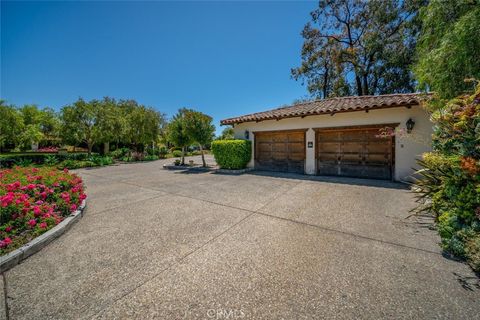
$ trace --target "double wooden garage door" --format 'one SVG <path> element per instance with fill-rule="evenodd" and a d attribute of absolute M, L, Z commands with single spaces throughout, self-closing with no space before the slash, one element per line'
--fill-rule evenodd
<path fill-rule="evenodd" d="M 393 170 L 394 148 L 393 137 L 386 137 L 379 134 L 380 127 L 372 128 L 348 128 L 340 129 L 336 128 L 319 130 L 316 131 L 317 146 L 316 150 L 317 172 L 320 175 L 328 175 L 383 179 L 391 179 Z"/>
<path fill-rule="evenodd" d="M 393 170 L 394 148 L 393 137 L 379 137 L 379 127 L 358 127 L 344 128 L 320 129 L 316 130 L 316 162 L 317 174 L 382 179 L 391 179 Z M 304 173 L 306 152 L 305 130 L 299 131 L 287 131 L 255 132 L 255 167 L 259 170 Z"/>

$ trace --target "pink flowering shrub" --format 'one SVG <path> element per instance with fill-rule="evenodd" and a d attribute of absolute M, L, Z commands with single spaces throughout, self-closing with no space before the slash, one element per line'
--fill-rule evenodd
<path fill-rule="evenodd" d="M 78 208 L 82 201 L 86 198 L 85 189 L 81 178 L 65 169 L 63 171 L 51 168 L 14 167 L 13 169 L 0 169 L 0 255 L 10 252 L 56 225 Z"/>

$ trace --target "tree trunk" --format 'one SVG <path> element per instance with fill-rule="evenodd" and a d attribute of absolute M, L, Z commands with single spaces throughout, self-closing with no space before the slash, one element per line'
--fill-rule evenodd
<path fill-rule="evenodd" d="M 182 154 L 181 161 L 181 165 L 185 165 L 185 147 L 182 147 Z"/>
<path fill-rule="evenodd" d="M 362 96 L 363 94 L 362 85 L 360 77 L 357 75 L 357 71 L 355 71 L 356 75 L 355 73 L 355 78 L 357 89 L 357 94 L 358 96 Z"/>
<path fill-rule="evenodd" d="M 323 96 L 323 99 L 326 99 L 328 96 L 328 74 L 329 70 L 326 66 L 325 69 L 324 79 L 322 92 Z"/>
<path fill-rule="evenodd" d="M 89 158 L 91 155 L 92 150 L 93 146 L 93 143 L 89 142 L 87 143 L 88 153 Z"/>
<path fill-rule="evenodd" d="M 199 146 L 202 158 L 203 167 L 206 167 L 207 166 L 206 163 L 204 155 L 204 151 L 202 145 Z"/>
<path fill-rule="evenodd" d="M 363 87 L 362 89 L 363 95 L 369 95 L 368 86 L 368 80 L 366 72 L 364 75 L 363 73 Z"/>
<path fill-rule="evenodd" d="M 104 146 L 103 150 L 105 156 L 106 155 L 109 153 L 110 146 L 109 142 L 104 142 Z"/>

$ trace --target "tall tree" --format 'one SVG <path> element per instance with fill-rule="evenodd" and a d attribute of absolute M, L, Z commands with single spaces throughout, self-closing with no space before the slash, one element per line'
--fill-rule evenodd
<path fill-rule="evenodd" d="M 344 96 L 353 93 L 357 95 L 366 95 L 399 92 L 410 92 L 414 90 L 414 82 L 409 68 L 413 61 L 413 53 L 419 28 L 417 16 L 419 6 L 425 1 L 421 0 L 373 0 L 369 1 L 355 0 L 320 0 L 318 8 L 311 13 L 312 22 L 307 23 L 302 33 L 304 40 L 301 54 L 302 58 L 301 66 L 291 70 L 293 78 L 307 83 L 307 87 L 311 95 L 322 98 L 334 96 Z"/>
<path fill-rule="evenodd" d="M 6 104 L 4 100 L 0 100 L 0 150 L 7 145 L 12 145 L 17 146 L 20 137 L 24 126 L 22 117 L 17 108 L 12 105 Z"/>
<path fill-rule="evenodd" d="M 129 101 L 129 106 L 127 109 L 127 135 L 128 139 L 134 146 L 137 151 L 138 147 L 156 143 L 160 137 L 161 129 L 164 125 L 165 120 L 165 116 L 152 108 L 148 108 L 133 101 Z"/>
<path fill-rule="evenodd" d="M 21 115 L 23 119 L 23 123 L 25 127 L 21 135 L 22 146 L 29 149 L 32 144 L 37 144 L 42 140 L 46 140 L 53 141 L 57 139 L 59 131 L 59 121 L 56 113 L 50 108 L 45 108 L 41 109 L 36 105 L 25 105 L 19 109 Z"/>
<path fill-rule="evenodd" d="M 100 108 L 98 111 L 99 115 L 99 129 L 101 132 L 101 141 L 104 145 L 103 153 L 106 154 L 109 152 L 110 142 L 115 141 L 118 143 L 119 140 L 125 136 L 126 128 L 126 120 L 125 115 L 122 111 L 122 109 L 118 107 L 118 104 L 114 98 L 104 97 L 98 104 Z"/>
<path fill-rule="evenodd" d="M 86 143 L 88 150 L 88 155 L 91 155 L 92 149 L 94 144 L 102 140 L 102 132 L 100 124 L 100 104 L 98 100 L 93 100 L 88 102 L 80 98 L 71 105 L 63 107 L 61 111 L 62 129 L 62 135 L 66 141 L 75 145 L 81 142 Z"/>
<path fill-rule="evenodd" d="M 202 160 L 203 167 L 206 167 L 206 163 L 204 155 L 204 147 L 212 142 L 214 137 L 215 127 L 212 123 L 213 118 L 201 112 L 193 110 L 185 110 L 185 128 L 188 134 L 193 142 L 198 144 L 201 152 Z"/>
<path fill-rule="evenodd" d="M 422 30 L 418 42 L 417 50 L 418 60 L 414 68 L 415 73 L 421 89 L 429 89 L 436 92 L 441 98 L 446 99 L 452 98 L 465 91 L 473 89 L 474 82 L 463 82 L 467 78 L 473 78 L 480 79 L 480 0 L 432 0 L 429 5 L 421 9 L 420 16 L 422 23 Z"/>
<path fill-rule="evenodd" d="M 220 136 L 217 137 L 218 140 L 233 140 L 234 138 L 234 131 L 233 127 L 229 126 L 223 129 L 220 135 Z"/>
<path fill-rule="evenodd" d="M 185 154 L 186 148 L 192 144 L 193 142 L 191 135 L 187 132 L 186 114 L 188 110 L 182 107 L 172 119 L 169 123 L 167 127 L 167 140 L 177 147 L 182 148 L 182 153 L 181 164 L 184 165 L 185 163 Z"/>

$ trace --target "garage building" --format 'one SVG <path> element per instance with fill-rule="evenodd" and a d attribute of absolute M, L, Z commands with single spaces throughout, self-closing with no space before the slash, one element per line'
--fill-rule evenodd
<path fill-rule="evenodd" d="M 429 113 L 420 105 L 427 98 L 426 94 L 413 93 L 409 94 L 394 94 L 374 96 L 342 97 L 312 101 L 222 120 L 221 125 L 233 125 L 236 138 L 252 140 L 252 159 L 248 165 L 259 170 L 325 175 L 395 180 L 408 180 L 417 165 L 416 161 L 422 153 L 430 150 L 432 127 Z"/>

